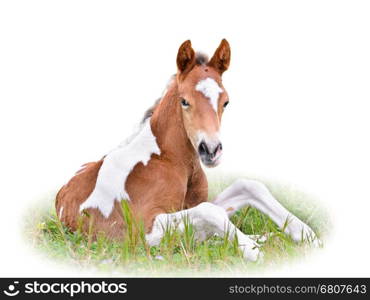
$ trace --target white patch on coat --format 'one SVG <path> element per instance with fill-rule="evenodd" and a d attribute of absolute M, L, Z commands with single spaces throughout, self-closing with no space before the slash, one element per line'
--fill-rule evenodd
<path fill-rule="evenodd" d="M 140 123 L 133 126 L 133 128 L 132 133 L 119 144 L 117 148 L 114 149 L 109 152 L 108 153 L 108 154 L 113 151 L 114 151 L 118 148 L 121 148 L 126 146 L 131 143 L 132 140 L 140 133 L 143 128 L 145 124 L 145 121 L 144 123 Z"/>
<path fill-rule="evenodd" d="M 63 211 L 63 207 L 62 205 L 59 211 L 59 219 L 63 218 L 62 217 Z"/>
<path fill-rule="evenodd" d="M 218 110 L 218 104 L 219 94 L 223 92 L 222 88 L 221 88 L 215 80 L 209 77 L 200 81 L 199 81 L 195 88 L 195 90 L 200 92 L 204 94 L 203 95 L 209 99 L 212 106 L 217 113 Z"/>
<path fill-rule="evenodd" d="M 99 171 L 95 187 L 93 191 L 87 199 L 80 206 L 80 213 L 83 209 L 92 208 L 98 208 L 103 215 L 108 218 L 112 211 L 114 206 L 114 201 L 120 201 L 123 199 L 130 199 L 125 187 L 126 179 L 134 167 L 141 162 L 146 166 L 152 154 L 160 155 L 160 150 L 156 142 L 156 137 L 153 135 L 150 124 L 150 118 L 146 120 L 141 129 L 136 135 L 132 136 L 129 143 L 123 143 L 118 147 L 107 154 Z"/>

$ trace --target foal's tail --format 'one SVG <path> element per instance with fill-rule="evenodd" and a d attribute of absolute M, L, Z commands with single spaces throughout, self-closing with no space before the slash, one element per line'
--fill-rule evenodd
<path fill-rule="evenodd" d="M 99 209 L 93 207 L 84 209 L 83 212 L 80 212 L 80 207 L 92 193 L 95 187 L 99 171 L 102 165 L 104 157 L 101 160 L 84 164 L 80 170 L 70 179 L 68 183 L 61 188 L 57 194 L 55 203 L 57 216 L 61 222 L 73 231 L 81 230 L 87 234 L 92 234 L 94 239 L 98 233 L 102 233 L 106 238 L 122 239 L 124 235 L 124 230 L 125 226 L 123 218 L 121 205 L 119 201 L 114 201 L 114 207 L 109 217 L 103 216 Z"/>
<path fill-rule="evenodd" d="M 77 230 L 78 224 L 78 220 L 81 215 L 79 209 L 81 204 L 86 200 L 93 190 L 95 186 L 98 173 L 104 159 L 94 162 L 90 162 L 83 165 L 81 167 L 76 173 L 59 191 L 56 196 L 56 202 L 55 204 L 57 216 L 61 222 L 62 222 L 73 231 Z"/>

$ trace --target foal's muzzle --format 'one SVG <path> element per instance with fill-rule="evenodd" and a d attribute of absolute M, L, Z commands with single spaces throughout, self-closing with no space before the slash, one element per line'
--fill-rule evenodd
<path fill-rule="evenodd" d="M 205 141 L 201 141 L 198 147 L 198 153 L 203 164 L 208 167 L 213 167 L 218 165 L 222 152 L 222 145 L 220 142 L 214 143 L 206 143 Z"/>

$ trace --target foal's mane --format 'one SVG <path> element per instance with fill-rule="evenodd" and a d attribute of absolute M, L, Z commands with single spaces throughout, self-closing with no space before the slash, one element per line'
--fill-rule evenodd
<path fill-rule="evenodd" d="M 154 111 L 159 104 L 161 100 L 165 94 L 169 86 L 174 78 L 175 78 L 176 74 L 172 75 L 161 97 L 157 99 L 156 100 L 153 105 L 148 108 L 145 112 L 141 122 L 142 125 L 146 120 L 152 116 Z M 208 63 L 209 59 L 207 55 L 201 52 L 197 52 L 196 54 L 195 61 L 196 65 L 204 65 Z"/>

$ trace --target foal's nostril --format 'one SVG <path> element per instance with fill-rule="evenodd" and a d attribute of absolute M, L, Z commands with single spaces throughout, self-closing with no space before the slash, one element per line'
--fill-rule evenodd
<path fill-rule="evenodd" d="M 199 155 L 207 157 L 207 159 L 212 160 L 212 161 L 217 157 L 219 156 L 219 152 L 223 151 L 222 150 L 222 145 L 221 143 L 217 144 L 217 146 L 211 150 L 205 142 L 201 142 L 198 147 L 198 149 Z"/>
<path fill-rule="evenodd" d="M 215 149 L 214 152 L 215 155 L 217 152 L 222 150 L 222 145 L 220 142 Z"/>
<path fill-rule="evenodd" d="M 210 156 L 213 158 L 216 157 L 218 152 L 221 151 L 222 151 L 222 145 L 220 142 L 216 147 L 213 152 Z"/>
<path fill-rule="evenodd" d="M 209 151 L 207 145 L 206 146 L 205 142 L 201 142 L 198 148 L 198 151 L 200 155 L 209 155 Z"/>

